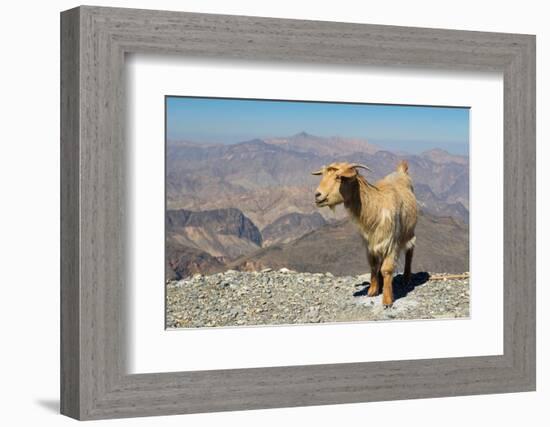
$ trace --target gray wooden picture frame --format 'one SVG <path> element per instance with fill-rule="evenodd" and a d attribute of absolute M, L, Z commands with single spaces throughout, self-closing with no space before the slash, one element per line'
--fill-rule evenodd
<path fill-rule="evenodd" d="M 85 6 L 62 12 L 61 17 L 61 413 L 80 420 L 220 411 L 527 391 L 535 390 L 535 37 L 531 35 L 493 33 L 174 12 L 92 7 Z M 125 197 L 126 187 L 124 109 L 125 98 L 124 65 L 126 53 L 176 54 L 191 57 L 238 58 L 354 66 L 369 65 L 420 67 L 453 70 L 486 70 L 504 73 L 504 318 L 503 355 L 453 358 L 143 374 L 126 374 L 126 331 L 125 318 L 126 254 Z M 485 159 L 489 169 L 493 160 Z"/>

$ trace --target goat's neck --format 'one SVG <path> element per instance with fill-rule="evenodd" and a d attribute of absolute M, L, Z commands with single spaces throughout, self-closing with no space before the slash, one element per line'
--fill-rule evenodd
<path fill-rule="evenodd" d="M 377 209 L 378 201 L 378 189 L 371 184 L 367 182 L 365 178 L 359 176 L 348 195 L 344 199 L 344 205 L 350 216 L 367 231 L 376 224 L 373 223 L 377 217 L 375 213 Z"/>

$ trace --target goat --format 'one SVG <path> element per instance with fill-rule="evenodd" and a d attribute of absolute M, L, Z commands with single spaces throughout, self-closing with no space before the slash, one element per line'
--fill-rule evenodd
<path fill-rule="evenodd" d="M 411 267 L 415 242 L 415 228 L 417 220 L 417 205 L 411 178 L 408 173 L 408 163 L 403 160 L 398 165 L 395 171 L 373 184 L 369 183 L 356 169 L 361 168 L 370 170 L 367 166 L 343 162 L 331 164 L 312 174 L 323 176 L 315 193 L 315 202 L 318 208 L 326 206 L 333 209 L 342 202 L 350 217 L 358 226 L 367 248 L 367 257 L 371 270 L 371 282 L 368 291 L 369 296 L 379 295 L 381 286 L 383 294 L 382 302 L 385 308 L 392 306 L 394 301 L 392 283 L 396 263 L 401 251 L 405 250 L 404 282 L 409 283 L 411 276 Z"/>

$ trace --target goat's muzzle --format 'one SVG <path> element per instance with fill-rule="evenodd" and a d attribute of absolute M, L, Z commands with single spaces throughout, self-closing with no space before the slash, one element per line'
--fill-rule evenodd
<path fill-rule="evenodd" d="M 328 195 L 324 195 L 320 192 L 316 192 L 315 195 L 315 202 L 318 207 L 320 207 L 324 206 L 324 205 L 327 200 Z"/>

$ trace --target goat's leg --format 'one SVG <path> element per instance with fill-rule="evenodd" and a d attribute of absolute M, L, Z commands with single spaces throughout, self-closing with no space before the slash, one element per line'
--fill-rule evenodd
<path fill-rule="evenodd" d="M 395 267 L 395 255 L 391 255 L 386 257 L 382 263 L 381 268 L 381 272 L 383 279 L 383 295 L 382 302 L 385 308 L 388 308 L 392 306 L 394 302 L 392 280 L 393 282 L 393 274 Z"/>
<path fill-rule="evenodd" d="M 414 250 L 414 248 L 409 248 L 411 249 L 406 250 L 405 257 L 405 263 L 403 279 L 405 285 L 410 283 L 411 277 L 411 269 L 412 261 Z"/>
<path fill-rule="evenodd" d="M 376 257 L 368 255 L 368 259 L 370 266 L 371 272 L 371 276 L 370 285 L 367 294 L 371 297 L 379 295 L 382 285 L 380 270 L 380 260 Z"/>

